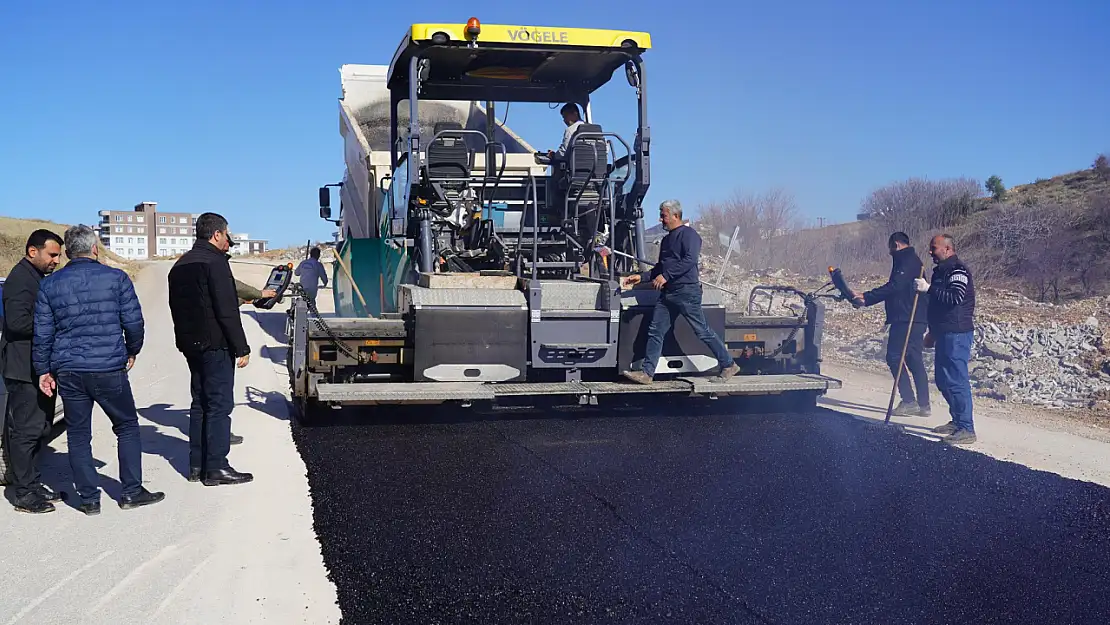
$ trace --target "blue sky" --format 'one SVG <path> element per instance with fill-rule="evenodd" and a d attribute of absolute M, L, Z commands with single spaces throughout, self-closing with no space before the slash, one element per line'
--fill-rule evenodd
<path fill-rule="evenodd" d="M 1008 186 L 1089 166 L 1099 152 L 1110 151 L 1110 68 L 1110 3 L 1104 0 L 1014 1 L 902 1 L 685 2 L 585 3 L 588 10 L 567 14 L 568 3 L 481 2 L 199 1 L 185 2 L 7 2 L 0 12 L 0 214 L 92 222 L 101 209 L 125 209 L 150 199 L 166 210 L 223 212 L 235 228 L 282 245 L 329 237 L 332 227 L 316 215 L 316 187 L 342 179 L 342 143 L 338 131 L 339 66 L 345 63 L 387 64 L 409 23 L 425 21 L 464 21 L 473 14 L 488 23 L 634 29 L 652 32 L 654 48 L 647 56 L 654 162 L 649 204 L 675 195 L 691 208 L 742 191 L 760 192 L 779 185 L 793 192 L 804 214 L 831 222 L 852 221 L 862 198 L 874 187 L 909 176 L 1001 176 Z M 563 127 L 555 112 L 533 106 L 510 110 L 508 125 L 541 149 L 558 145 Z M 594 110 L 600 121 L 630 136 L 633 94 L 619 74 Z"/>

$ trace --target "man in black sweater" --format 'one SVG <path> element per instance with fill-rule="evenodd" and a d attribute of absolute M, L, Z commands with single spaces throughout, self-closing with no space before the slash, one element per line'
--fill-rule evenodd
<path fill-rule="evenodd" d="M 884 285 L 861 294 L 853 294 L 852 301 L 858 306 L 871 306 L 881 302 L 885 303 L 886 323 L 889 328 L 886 353 L 886 360 L 893 376 L 897 378 L 901 402 L 891 413 L 898 416 L 917 416 L 928 417 L 931 413 L 930 405 L 929 382 L 923 359 L 923 342 L 927 321 L 925 310 L 927 296 L 922 295 L 918 297 L 915 313 L 915 293 L 913 280 L 922 275 L 923 265 L 905 232 L 895 232 L 888 238 L 888 248 L 892 257 L 892 267 L 889 279 Z M 905 365 L 901 365 L 902 348 L 906 346 Z M 912 313 L 913 325 L 909 324 Z M 898 375 L 900 365 L 903 373 Z M 912 387 L 909 377 L 913 377 Z M 916 403 L 914 392 L 916 386 Z"/>
<path fill-rule="evenodd" d="M 948 403 L 952 421 L 933 429 L 935 433 L 948 435 L 942 440 L 950 444 L 970 444 L 976 441 L 972 415 L 972 397 L 969 374 L 969 362 L 974 340 L 974 327 L 975 291 L 970 269 L 957 257 L 953 238 L 947 234 L 940 234 L 931 239 L 929 251 L 936 266 L 930 283 L 921 278 L 915 279 L 915 289 L 930 296 L 928 315 L 928 332 L 924 338 L 925 347 L 935 346 L 935 383 Z"/>
<path fill-rule="evenodd" d="M 190 411 L 190 481 L 200 481 L 209 486 L 250 482 L 254 476 L 233 470 L 227 461 L 231 440 L 231 415 L 234 405 L 234 370 L 248 365 L 250 352 L 238 309 L 240 303 L 227 252 L 232 243 L 226 219 L 216 213 L 203 213 L 196 222 L 196 241 L 192 249 L 177 260 L 168 276 L 169 305 L 173 319 L 176 345 L 186 358 L 191 374 L 192 405 Z"/>
<path fill-rule="evenodd" d="M 699 278 L 698 264 L 702 242 L 697 232 L 683 223 L 681 206 L 678 200 L 666 200 L 660 206 L 660 222 L 668 232 L 661 242 L 658 262 L 650 271 L 625 277 L 623 282 L 626 287 L 649 281 L 661 294 L 655 306 L 649 327 L 645 356 L 641 371 L 624 372 L 624 377 L 642 384 L 651 384 L 661 354 L 664 336 L 673 326 L 676 317 L 680 315 L 686 318 L 697 336 L 713 350 L 720 367 L 720 379 L 727 380 L 740 371 L 722 339 L 707 325 L 702 308 L 702 289 Z"/>

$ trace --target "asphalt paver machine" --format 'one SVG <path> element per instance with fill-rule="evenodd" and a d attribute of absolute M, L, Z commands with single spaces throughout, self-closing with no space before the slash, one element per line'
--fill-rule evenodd
<path fill-rule="evenodd" d="M 647 269 L 643 201 L 650 184 L 651 141 L 644 56 L 652 44 L 644 32 L 483 24 L 473 17 L 466 23 L 412 25 L 387 66 L 344 65 L 339 106 L 346 170 L 342 182 L 320 188 L 320 217 L 330 220 L 332 188 L 338 188 L 340 210 L 333 276 L 335 315 L 320 315 L 311 301 L 295 296 L 288 311 L 289 371 L 292 392 L 303 421 L 325 418 L 327 406 L 494 401 L 531 396 L 591 405 L 606 397 L 653 393 L 686 396 L 783 394 L 809 402 L 840 383 L 820 373 L 823 306 L 818 296 L 803 294 L 804 314 L 777 316 L 727 310 L 717 289 L 705 288 L 704 311 L 710 326 L 723 337 L 743 370 L 728 382 L 716 379 L 716 359 L 682 319 L 666 339 L 654 385 L 624 382 L 619 373 L 642 363 L 648 322 L 658 293 L 648 286 L 622 290 L 620 276 Z M 586 116 L 564 158 L 550 160 L 496 118 L 496 108 L 522 103 L 577 104 Z M 592 116 L 590 96 L 616 76 L 627 82 L 638 111 L 634 137 L 607 131 Z"/>

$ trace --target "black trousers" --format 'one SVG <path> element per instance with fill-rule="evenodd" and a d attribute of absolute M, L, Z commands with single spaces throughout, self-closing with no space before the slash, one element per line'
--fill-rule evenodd
<path fill-rule="evenodd" d="M 905 363 L 898 384 L 899 395 L 904 403 L 915 403 L 914 389 L 916 388 L 916 402 L 921 406 L 929 406 L 929 381 L 923 361 L 923 338 L 927 327 L 925 323 L 914 323 L 912 327 L 907 322 L 891 324 L 888 337 L 886 359 L 893 377 L 897 375 L 903 346 L 909 333 L 909 340 L 905 357 Z M 912 387 L 910 379 L 911 373 L 913 380 Z"/>
<path fill-rule="evenodd" d="M 5 382 L 8 392 L 8 412 L 5 431 L 5 446 L 8 451 L 16 497 L 21 497 L 29 493 L 32 485 L 41 481 L 39 462 L 53 424 L 57 396 L 48 397 L 39 390 L 37 384 L 5 378 Z"/>

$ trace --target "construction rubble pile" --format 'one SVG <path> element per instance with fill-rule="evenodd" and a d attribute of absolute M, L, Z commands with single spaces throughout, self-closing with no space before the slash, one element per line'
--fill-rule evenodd
<path fill-rule="evenodd" d="M 970 368 L 974 394 L 1004 401 L 1062 409 L 1075 408 L 1110 411 L 1110 297 L 1097 297 L 1056 305 L 1034 301 L 1016 292 L 980 287 L 977 304 L 977 324 Z M 887 374 L 883 305 L 857 309 L 846 302 L 826 301 L 825 359 Z M 780 271 L 744 272 L 732 266 L 721 274 L 720 286 L 734 293 L 723 295 L 730 308 L 747 309 L 750 292 L 756 284 L 790 285 L 810 293 L 828 282 L 826 277 L 791 276 Z M 755 313 L 765 313 L 770 302 L 772 314 L 800 314 L 802 306 L 801 298 L 776 295 L 773 304 L 763 293 L 756 293 Z M 717 280 L 721 259 L 707 254 L 703 261 L 703 279 L 710 283 Z M 881 285 L 887 276 L 850 277 L 850 284 L 859 292 Z M 926 365 L 932 379 L 934 350 L 924 350 Z"/>

